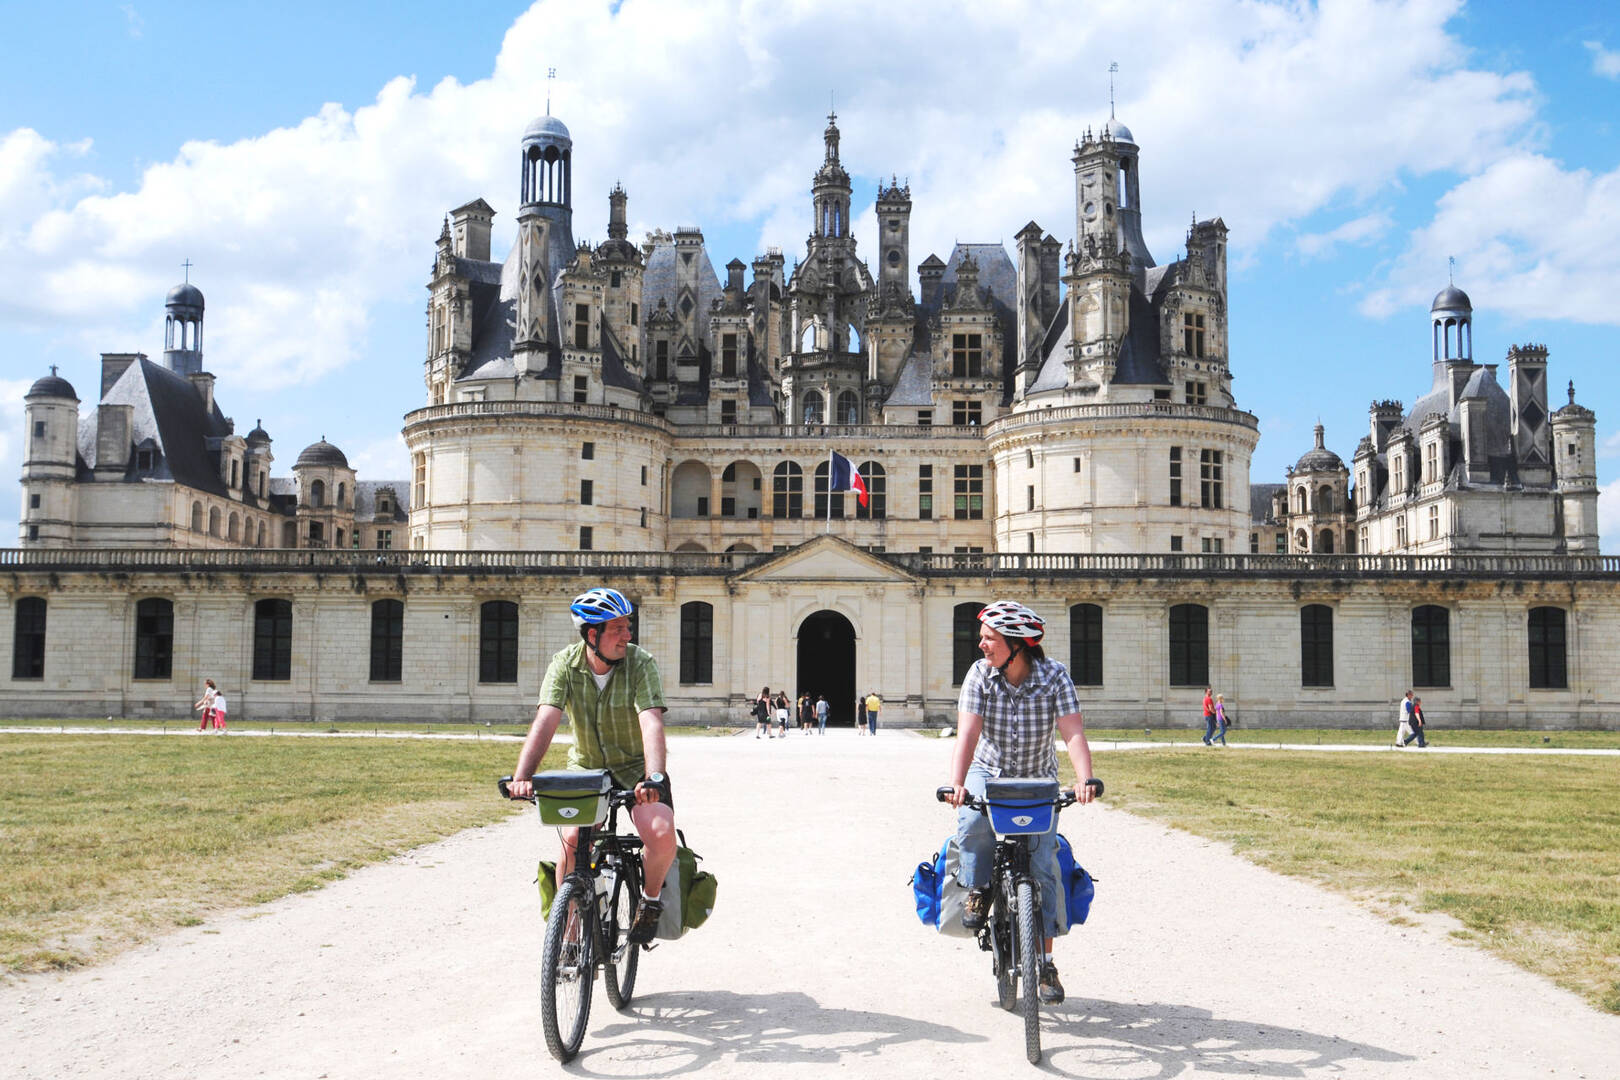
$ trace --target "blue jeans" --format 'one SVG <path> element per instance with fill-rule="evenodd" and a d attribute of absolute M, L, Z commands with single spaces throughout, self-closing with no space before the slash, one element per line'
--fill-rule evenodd
<path fill-rule="evenodd" d="M 1213 743 L 1214 739 L 1219 739 L 1222 745 L 1226 745 L 1225 733 L 1227 725 L 1223 724 L 1218 724 L 1210 741 Z"/>
<path fill-rule="evenodd" d="M 994 864 L 995 834 L 986 815 L 965 806 L 958 810 L 956 838 L 960 849 L 959 882 L 970 889 L 985 889 L 989 887 Z M 1032 838 L 1031 871 L 1039 887 L 1045 937 L 1055 936 L 1059 927 L 1055 912 L 1066 896 L 1058 880 L 1056 831 Z M 984 797 L 989 771 L 976 763 L 970 766 L 964 785 L 973 796 Z"/>
<path fill-rule="evenodd" d="M 1209 714 L 1204 717 L 1206 724 L 1206 731 L 1203 737 L 1203 741 L 1207 744 L 1212 744 L 1216 734 L 1217 726 L 1214 714 Z"/>
<path fill-rule="evenodd" d="M 819 733 L 824 735 L 827 718 L 827 714 L 819 714 L 817 718 Z"/>

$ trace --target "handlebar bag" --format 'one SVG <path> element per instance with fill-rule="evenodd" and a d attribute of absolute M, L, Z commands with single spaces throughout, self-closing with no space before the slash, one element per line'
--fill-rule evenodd
<path fill-rule="evenodd" d="M 606 819 L 612 780 L 607 770 L 573 771 L 557 770 L 535 774 L 533 782 L 540 817 L 543 824 L 554 826 L 592 826 L 600 824 Z"/>
<path fill-rule="evenodd" d="M 1058 813 L 1052 804 L 1060 791 L 1057 779 L 1033 778 L 991 778 L 986 783 L 986 799 L 992 827 L 998 835 L 1022 835 L 1051 833 L 1055 828 Z"/>

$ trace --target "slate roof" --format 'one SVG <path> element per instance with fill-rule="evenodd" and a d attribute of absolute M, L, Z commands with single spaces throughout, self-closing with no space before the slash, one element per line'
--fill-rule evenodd
<path fill-rule="evenodd" d="M 677 280 L 678 270 L 678 254 L 672 239 L 659 237 L 647 259 L 642 279 L 642 310 L 649 313 L 656 311 L 659 299 L 665 299 L 670 310 L 679 316 Z M 700 341 L 707 341 L 711 305 L 723 292 L 705 245 L 701 245 L 694 254 L 698 262 L 696 277 L 697 294 L 694 315 L 695 332 Z M 646 356 L 650 352 L 644 319 L 641 353 Z"/>
<path fill-rule="evenodd" d="M 932 405 L 932 381 L 931 358 L 926 352 L 913 352 L 902 367 L 891 392 L 884 402 L 885 406 L 928 407 Z"/>
<path fill-rule="evenodd" d="M 357 520 L 370 521 L 375 519 L 376 497 L 380 490 L 391 487 L 395 502 L 393 512 L 382 519 L 402 524 L 408 522 L 410 486 L 406 481 L 356 481 L 354 488 L 354 512 Z"/>
<path fill-rule="evenodd" d="M 1275 495 L 1286 488 L 1286 484 L 1270 483 L 1251 483 L 1249 488 L 1250 518 L 1252 524 L 1275 524 L 1273 516 L 1273 500 Z"/>
<path fill-rule="evenodd" d="M 207 440 L 231 435 L 231 426 L 215 404 L 207 408 L 192 381 L 142 357 L 130 365 L 101 399 L 101 404 L 126 405 L 131 407 L 130 434 L 133 447 L 145 442 L 158 451 L 150 475 L 221 496 L 229 496 L 229 489 L 218 473 L 218 448 L 210 450 Z M 99 414 L 93 406 L 80 414 L 78 455 L 88 469 L 96 465 Z M 126 478 L 134 479 L 135 461 L 133 453 Z"/>

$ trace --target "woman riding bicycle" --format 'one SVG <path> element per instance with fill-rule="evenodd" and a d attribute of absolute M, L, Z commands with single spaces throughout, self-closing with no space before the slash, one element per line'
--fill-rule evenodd
<path fill-rule="evenodd" d="M 1092 777 L 1092 760 L 1074 685 L 1064 665 L 1046 657 L 1040 645 L 1045 621 L 1028 607 L 1013 601 L 997 601 L 979 612 L 981 654 L 964 679 L 959 700 L 959 738 L 953 761 L 951 804 L 958 808 L 957 840 L 961 853 L 959 879 L 969 890 L 961 921 L 966 929 L 977 931 L 987 922 L 995 835 L 984 813 L 962 807 L 967 794 L 984 797 L 986 780 L 996 776 L 1058 778 L 1053 729 L 1061 734 L 1076 774 L 1075 798 L 1078 803 L 1090 803 L 1095 793 L 1084 781 Z M 1039 993 L 1042 1003 L 1057 1004 L 1065 996 L 1052 956 L 1053 937 L 1064 895 L 1058 879 L 1056 832 L 1041 835 L 1034 845 L 1032 868 L 1039 883 L 1046 927 Z"/>
<path fill-rule="evenodd" d="M 510 789 L 513 798 L 528 798 L 533 792 L 528 778 L 543 757 L 566 710 L 575 739 L 568 755 L 569 769 L 607 769 L 618 787 L 635 790 L 637 803 L 630 815 L 642 842 L 645 882 L 629 937 L 634 944 L 650 942 L 663 907 L 658 896 L 676 852 L 676 834 L 669 781 L 665 773 L 666 747 L 663 721 L 664 703 L 658 666 L 651 654 L 631 643 L 630 616 L 634 609 L 622 594 L 611 588 L 593 588 L 575 598 L 569 609 L 582 640 L 556 653 L 544 677 L 535 718 L 521 751 Z M 579 830 L 564 827 L 556 880 L 563 882 L 573 867 Z"/>

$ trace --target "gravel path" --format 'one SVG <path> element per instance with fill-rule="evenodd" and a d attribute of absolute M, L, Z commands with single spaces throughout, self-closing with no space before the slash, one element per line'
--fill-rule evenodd
<path fill-rule="evenodd" d="M 832 1075 L 1004 1075 L 1024 1071 L 1021 1021 L 995 1007 L 988 960 L 969 943 L 924 931 L 909 910 L 909 869 L 944 837 L 951 813 L 931 800 L 952 744 L 896 732 L 868 740 L 840 731 L 827 737 L 678 739 L 671 761 L 682 825 L 720 879 L 719 905 L 708 927 L 645 956 L 631 1013 L 615 1014 L 598 990 L 584 1051 L 568 1071 L 606 1077 Z M 1233 1076 L 1367 1078 L 1611 1078 L 1620 1073 L 1620 1022 L 1540 979 L 1445 937 L 1443 928 L 1396 927 L 1343 899 L 1252 866 L 1219 846 L 1098 805 L 1066 812 L 1063 827 L 1100 881 L 1091 923 L 1057 945 L 1070 1000 L 1044 1014 L 1045 1069 L 1087 1079 Z M 223 916 L 83 972 L 13 980 L 0 987 L 0 1075 L 10 1078 L 482 1078 L 507 1069 L 557 1076 L 539 1033 L 535 966 L 541 946 L 532 864 L 556 845 L 529 816 L 436 843 L 314 893 Z"/>

